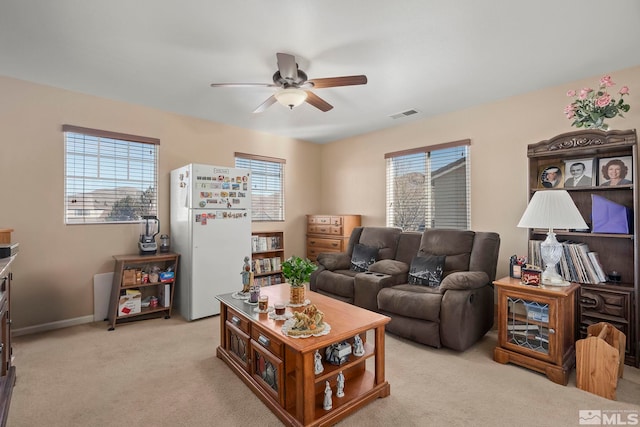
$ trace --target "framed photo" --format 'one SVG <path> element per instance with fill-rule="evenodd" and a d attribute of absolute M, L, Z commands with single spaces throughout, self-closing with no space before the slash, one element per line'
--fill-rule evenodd
<path fill-rule="evenodd" d="M 607 186 L 628 185 L 633 183 L 633 177 L 632 156 L 619 156 L 621 157 L 601 158 L 598 162 L 598 186 Z"/>
<path fill-rule="evenodd" d="M 566 176 L 565 174 L 564 188 L 582 187 L 595 186 L 594 162 L 594 158 L 585 158 L 581 159 L 564 160 Z"/>
<path fill-rule="evenodd" d="M 558 163 L 543 165 L 539 167 L 538 176 L 538 188 L 564 188 L 564 163 L 558 161 Z"/>

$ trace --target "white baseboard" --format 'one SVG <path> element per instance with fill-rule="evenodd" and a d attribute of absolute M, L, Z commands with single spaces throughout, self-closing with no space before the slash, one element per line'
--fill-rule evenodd
<path fill-rule="evenodd" d="M 90 323 L 94 322 L 94 316 L 92 315 L 85 316 L 69 319 L 33 326 L 17 329 L 12 329 L 12 335 L 17 336 L 30 334 L 42 332 L 74 326 L 82 324 Z"/>

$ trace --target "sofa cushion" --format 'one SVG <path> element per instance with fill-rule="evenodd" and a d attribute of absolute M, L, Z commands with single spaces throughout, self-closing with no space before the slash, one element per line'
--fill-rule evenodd
<path fill-rule="evenodd" d="M 397 314 L 406 317 L 436 322 L 440 322 L 440 309 L 443 296 L 438 289 L 426 286 L 418 285 L 403 284 L 380 290 L 378 294 L 378 308 L 383 311 L 392 314 Z"/>
<path fill-rule="evenodd" d="M 399 228 L 391 227 L 363 227 L 361 235 L 358 243 L 368 246 L 379 248 L 379 251 L 377 259 L 393 259 L 395 256 L 400 235 L 403 231 Z"/>
<path fill-rule="evenodd" d="M 409 267 L 406 263 L 399 261 L 389 259 L 385 259 L 376 262 L 369 266 L 369 271 L 375 273 L 379 273 L 391 275 L 401 274 L 405 274 L 409 271 Z"/>
<path fill-rule="evenodd" d="M 422 285 L 433 287 L 439 286 L 442 280 L 446 256 L 442 255 L 428 255 L 424 256 L 417 256 L 413 258 L 409 271 L 408 282 L 409 284 Z"/>
<path fill-rule="evenodd" d="M 446 290 L 462 290 L 475 289 L 489 285 L 490 281 L 486 273 L 481 271 L 474 272 L 455 272 L 448 275 L 442 281 L 440 285 L 440 291 L 442 292 Z"/>
<path fill-rule="evenodd" d="M 333 270 L 349 269 L 350 264 L 351 260 L 349 255 L 345 253 L 332 252 L 318 253 L 317 262 L 328 270 L 335 271 Z"/>
<path fill-rule="evenodd" d="M 367 246 L 363 244 L 356 244 L 354 248 L 351 260 L 350 270 L 357 272 L 363 272 L 368 271 L 368 267 L 375 262 L 378 256 L 378 248 L 373 246 Z"/>
<path fill-rule="evenodd" d="M 327 293 L 341 296 L 341 297 L 353 299 L 354 295 L 354 279 L 357 272 L 349 270 L 339 270 L 333 271 L 323 270 L 318 276 L 316 280 L 316 289 L 325 293 Z"/>
<path fill-rule="evenodd" d="M 421 232 L 415 232 L 405 231 L 399 236 L 398 245 L 394 259 L 398 261 L 404 262 L 407 266 L 411 264 L 412 259 L 416 256 L 420 247 L 421 238 L 423 233 Z"/>
<path fill-rule="evenodd" d="M 475 233 L 472 231 L 467 231 L 448 229 L 429 229 L 424 231 L 421 241 L 418 256 L 433 255 L 445 255 L 446 257 L 444 272 L 446 274 L 453 271 L 468 271 L 470 262 L 471 254 L 474 242 Z"/>

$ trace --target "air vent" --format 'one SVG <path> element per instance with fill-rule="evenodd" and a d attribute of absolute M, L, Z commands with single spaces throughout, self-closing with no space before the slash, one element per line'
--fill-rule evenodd
<path fill-rule="evenodd" d="M 403 112 L 397 113 L 390 116 L 393 119 L 397 119 L 413 115 L 418 113 L 418 111 L 414 109 L 410 109 Z"/>

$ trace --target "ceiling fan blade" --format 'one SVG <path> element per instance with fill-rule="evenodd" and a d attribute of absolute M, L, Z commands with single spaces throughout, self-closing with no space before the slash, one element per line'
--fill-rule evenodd
<path fill-rule="evenodd" d="M 213 83 L 209 86 L 214 87 L 277 87 L 279 86 L 273 83 Z"/>
<path fill-rule="evenodd" d="M 276 101 L 276 99 L 274 95 L 272 95 L 254 110 L 253 113 L 259 113 L 265 111 L 269 106 L 273 105 Z"/>
<path fill-rule="evenodd" d="M 277 53 L 277 62 L 280 76 L 286 80 L 294 81 L 298 79 L 298 68 L 294 56 L 289 54 L 281 53 Z"/>
<path fill-rule="evenodd" d="M 333 107 L 333 106 L 322 99 L 310 91 L 306 91 L 307 95 L 306 102 L 324 112 L 330 111 Z"/>
<path fill-rule="evenodd" d="M 357 85 L 362 85 L 367 83 L 367 77 L 364 75 L 356 75 L 352 76 L 348 76 L 328 78 L 311 79 L 307 82 L 311 82 L 315 88 L 325 88 L 342 86 Z"/>

